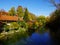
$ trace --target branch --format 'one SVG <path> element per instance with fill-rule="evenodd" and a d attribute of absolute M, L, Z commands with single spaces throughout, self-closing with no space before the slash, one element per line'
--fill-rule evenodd
<path fill-rule="evenodd" d="M 51 3 L 58 9 L 60 9 L 60 3 L 56 3 L 55 0 L 50 0 Z"/>

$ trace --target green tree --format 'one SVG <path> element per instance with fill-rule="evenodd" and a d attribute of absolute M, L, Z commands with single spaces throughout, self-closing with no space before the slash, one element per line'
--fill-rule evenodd
<path fill-rule="evenodd" d="M 60 20 L 60 10 L 55 10 L 53 13 L 51 13 L 50 17 L 49 17 L 49 21 L 46 21 L 46 25 L 48 25 L 47 27 L 51 28 L 50 27 L 54 27 L 55 25 L 58 24 L 58 26 L 60 21 L 59 20 Z M 55 22 L 56 24 L 54 24 Z M 49 27 L 49 26 L 51 26 Z M 57 27 L 57 26 L 56 27 Z"/>
<path fill-rule="evenodd" d="M 27 7 L 25 10 L 24 17 L 25 18 L 23 18 L 25 22 L 29 21 L 29 19 L 28 12 L 29 14 Z"/>
<path fill-rule="evenodd" d="M 9 11 L 9 15 L 14 16 L 16 13 L 15 8 L 13 6 Z"/>
<path fill-rule="evenodd" d="M 38 22 L 44 24 L 45 24 L 46 20 L 45 16 L 39 16 L 37 19 Z"/>
<path fill-rule="evenodd" d="M 52 22 L 57 20 L 58 21 L 60 17 L 60 10 L 56 10 L 50 15 L 50 19 L 49 22 Z M 58 20 L 57 19 L 58 19 Z"/>
<path fill-rule="evenodd" d="M 39 25 L 38 29 L 40 33 L 47 31 L 45 30 L 46 18 L 46 17 L 42 15 L 38 17 L 37 20 L 39 24 Z"/>
<path fill-rule="evenodd" d="M 36 16 L 34 14 L 30 13 L 29 14 L 29 20 L 36 20 Z"/>
<path fill-rule="evenodd" d="M 17 14 L 19 17 L 23 17 L 24 13 L 23 12 L 23 8 L 20 6 L 18 6 L 17 10 Z"/>

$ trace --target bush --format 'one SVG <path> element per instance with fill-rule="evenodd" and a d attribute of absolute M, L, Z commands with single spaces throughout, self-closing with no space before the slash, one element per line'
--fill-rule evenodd
<path fill-rule="evenodd" d="M 19 27 L 27 29 L 28 27 L 27 23 L 23 21 L 21 22 L 19 22 Z"/>
<path fill-rule="evenodd" d="M 6 25 L 8 24 L 4 25 L 4 30 L 7 32 L 11 30 L 18 30 L 19 26 L 17 22 L 11 22 L 13 23 L 8 23 L 11 25 Z"/>
<path fill-rule="evenodd" d="M 25 38 L 29 35 L 26 33 L 26 29 L 22 28 L 19 28 L 19 30 L 12 31 L 6 32 L 1 33 L 0 36 L 0 40 L 4 43 L 2 44 L 6 45 L 14 43 L 19 40 L 23 38 Z"/>

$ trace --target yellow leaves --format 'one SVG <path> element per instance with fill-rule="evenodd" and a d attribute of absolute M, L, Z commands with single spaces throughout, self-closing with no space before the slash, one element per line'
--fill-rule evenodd
<path fill-rule="evenodd" d="M 31 15 L 28 15 L 30 22 L 32 19 Z"/>
<path fill-rule="evenodd" d="M 39 23 L 37 21 L 34 23 L 38 26 Z"/>
<path fill-rule="evenodd" d="M 28 14 L 29 18 L 30 22 L 32 19 L 33 18 L 29 15 Z"/>
<path fill-rule="evenodd" d="M 28 13 L 29 20 L 32 21 L 30 20 L 35 20 L 36 18 L 36 16 L 34 14 L 30 13 Z"/>
<path fill-rule="evenodd" d="M 50 21 L 50 17 L 46 17 L 45 21 L 46 19 L 46 22 L 48 22 Z"/>
<path fill-rule="evenodd" d="M 42 26 L 44 24 L 41 22 L 39 22 L 39 26 Z"/>

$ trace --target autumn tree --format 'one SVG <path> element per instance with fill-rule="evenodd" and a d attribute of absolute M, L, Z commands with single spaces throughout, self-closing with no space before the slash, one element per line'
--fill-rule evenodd
<path fill-rule="evenodd" d="M 23 8 L 20 6 L 18 6 L 17 10 L 17 14 L 19 17 L 23 17 L 24 13 L 23 12 Z"/>
<path fill-rule="evenodd" d="M 45 30 L 46 18 L 46 17 L 42 15 L 41 14 L 38 18 L 37 16 L 37 20 L 39 24 L 38 30 L 41 32 L 47 31 Z"/>
<path fill-rule="evenodd" d="M 14 16 L 16 15 L 16 12 L 14 7 L 12 7 L 9 11 L 9 15 Z"/>
<path fill-rule="evenodd" d="M 47 16 L 46 18 L 46 22 L 49 22 L 50 20 L 50 16 Z"/>
<path fill-rule="evenodd" d="M 50 18 L 49 22 L 46 23 L 52 23 L 52 22 L 57 20 L 58 22 L 57 18 L 59 18 L 60 16 L 60 3 L 59 3 L 54 0 L 50 0 L 50 1 L 57 9 L 53 12 L 50 14 Z"/>
<path fill-rule="evenodd" d="M 40 24 L 41 25 L 45 24 L 46 20 L 44 15 L 43 17 L 42 15 L 38 17 L 37 20 Z"/>
<path fill-rule="evenodd" d="M 29 20 L 36 20 L 37 17 L 33 14 L 31 13 L 27 14 L 29 15 Z"/>
<path fill-rule="evenodd" d="M 23 18 L 25 22 L 29 21 L 29 19 L 28 12 L 29 14 L 27 7 L 25 10 L 24 17 L 25 18 Z"/>
<path fill-rule="evenodd" d="M 60 10 L 55 10 L 50 16 L 50 21 L 46 23 L 46 27 L 50 30 L 50 33 L 52 37 L 58 39 L 59 42 L 60 38 L 60 35 L 59 37 L 60 33 Z"/>

